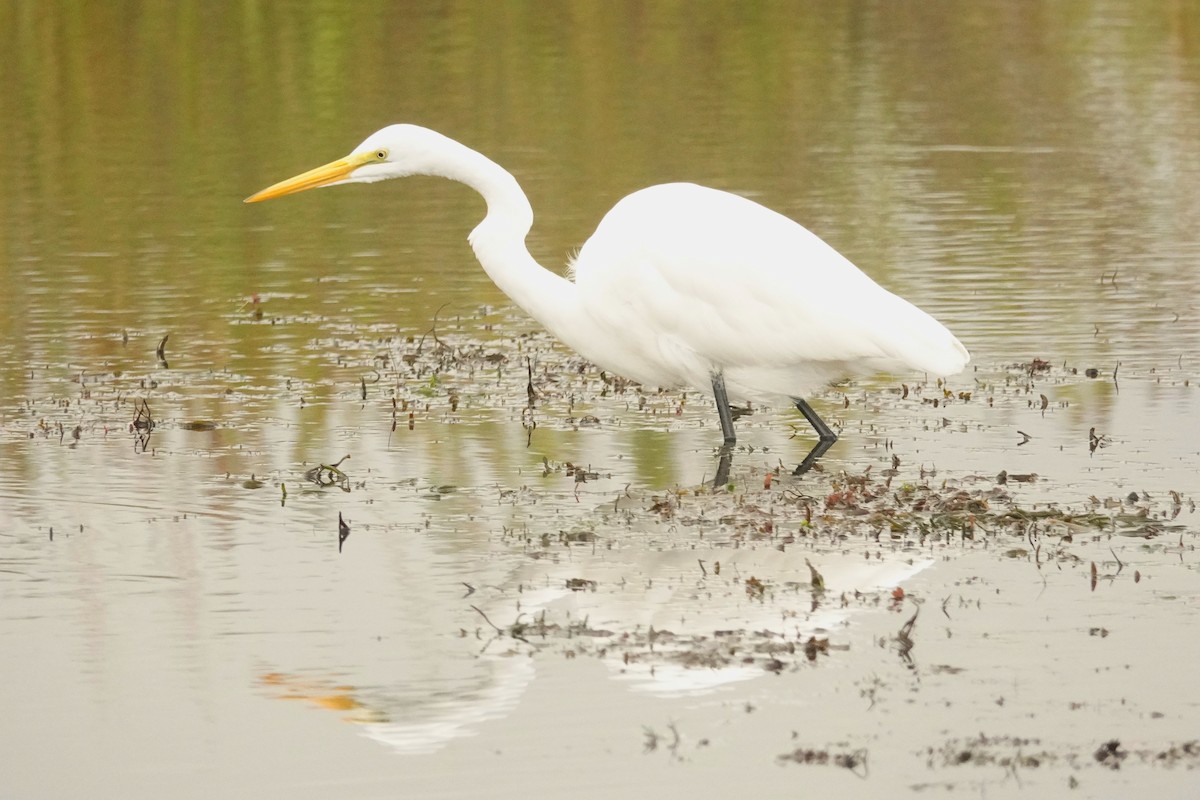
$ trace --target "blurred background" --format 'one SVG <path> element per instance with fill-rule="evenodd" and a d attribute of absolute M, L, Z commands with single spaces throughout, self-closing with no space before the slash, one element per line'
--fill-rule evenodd
<path fill-rule="evenodd" d="M 652 183 L 688 179 L 745 194 L 804 223 L 883 283 L 946 320 L 983 363 L 1035 349 L 1052 360 L 1096 355 L 1170 361 L 1197 344 L 1195 304 L 1200 143 L 1197 138 L 1200 21 L 1188 2 L 973 3 L 951 8 L 923 3 L 282 3 L 236 2 L 4 4 L 0 11 L 3 134 L 0 138 L 0 277 L 9 288 L 0 318 L 7 363 L 70 357 L 113 346 L 108 339 L 82 344 L 69 334 L 82 325 L 134 330 L 184 324 L 224 340 L 229 326 L 208 304 L 294 289 L 319 276 L 343 280 L 355 323 L 423 332 L 441 304 L 454 315 L 508 303 L 476 266 L 464 239 L 483 211 L 468 189 L 429 179 L 366 189 L 359 186 L 247 209 L 237 201 L 261 187 L 346 153 L 373 130 L 399 120 L 433 127 L 485 153 L 517 175 L 538 215 L 529 245 L 544 264 L 557 270 L 619 197 Z M 11 396 L 19 369 L 0 378 Z"/>

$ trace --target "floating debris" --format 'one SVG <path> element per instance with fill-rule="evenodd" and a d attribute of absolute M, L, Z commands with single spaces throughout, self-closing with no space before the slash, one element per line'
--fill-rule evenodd
<path fill-rule="evenodd" d="M 1093 754 L 1096 761 L 1102 765 L 1113 770 L 1120 769 L 1121 765 L 1129 755 L 1128 751 L 1121 749 L 1119 740 L 1114 739 L 1104 743 Z"/>
<path fill-rule="evenodd" d="M 148 446 L 151 433 L 155 426 L 148 403 L 144 398 L 134 404 L 135 415 L 130 424 L 130 431 L 136 435 L 134 447 L 135 453 L 144 453 Z"/>
<path fill-rule="evenodd" d="M 767 586 L 762 581 L 752 575 L 744 583 L 746 594 L 752 599 L 759 600 L 763 600 Z"/>
<path fill-rule="evenodd" d="M 813 593 L 820 593 L 825 591 L 825 581 L 822 575 L 812 563 L 806 557 L 805 562 L 810 571 L 811 585 Z"/>
<path fill-rule="evenodd" d="M 574 592 L 583 591 L 590 591 L 595 592 L 598 585 L 596 581 L 582 578 L 570 578 L 565 581 L 566 588 Z"/>
<path fill-rule="evenodd" d="M 794 763 L 809 766 L 831 766 L 845 768 L 861 778 L 866 778 L 868 774 L 868 752 L 865 748 L 851 751 L 836 752 L 828 749 L 796 748 L 792 752 L 783 754 L 776 758 L 780 763 Z"/>
<path fill-rule="evenodd" d="M 340 469 L 340 465 L 351 456 L 347 455 L 332 464 L 320 464 L 316 467 L 311 468 L 305 472 L 305 479 L 321 487 L 336 486 L 346 492 L 350 492 L 349 477 Z"/>

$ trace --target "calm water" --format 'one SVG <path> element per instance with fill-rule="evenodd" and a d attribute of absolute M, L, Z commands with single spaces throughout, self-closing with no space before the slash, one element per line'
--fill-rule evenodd
<path fill-rule="evenodd" d="M 657 624 L 768 626 L 746 603 L 652 591 L 692 580 L 697 556 L 721 560 L 724 539 L 681 541 L 669 527 L 615 526 L 602 512 L 622 493 L 645 500 L 712 475 L 717 420 L 704 398 L 606 393 L 487 280 L 464 241 L 484 209 L 467 188 L 432 179 L 323 191 L 249 207 L 240 200 L 257 189 L 343 154 L 373 130 L 399 120 L 432 126 L 486 153 L 517 175 L 538 214 L 530 250 L 557 269 L 621 195 L 653 183 L 689 179 L 744 194 L 803 222 L 886 285 L 940 317 L 973 351 L 975 371 L 949 382 L 974 398 L 938 407 L 892 393 L 908 376 L 849 384 L 815 400 L 846 434 L 824 461 L 829 472 L 885 468 L 896 453 L 907 481 L 935 464 L 941 478 L 1038 472 L 1029 502 L 1065 506 L 1130 493 L 1200 495 L 1200 268 L 1200 7 L 1193 3 L 535 3 L 353 4 L 333 2 L 0 4 L 0 440 L 6 479 L 0 489 L 0 732 L 5 751 L 4 797 L 315 796 L 473 796 L 469 775 L 492 774 L 501 797 L 743 787 L 750 769 L 765 788 L 812 781 L 871 797 L 930 781 L 919 746 L 877 759 L 872 781 L 774 764 L 794 729 L 820 708 L 844 722 L 812 733 L 824 745 L 865 729 L 882 741 L 917 719 L 865 713 L 836 667 L 898 683 L 915 675 L 869 644 L 897 621 L 863 618 L 849 633 L 860 660 L 795 676 L 629 674 L 603 659 L 532 658 L 481 647 L 477 604 L 507 618 L 573 600 L 557 588 L 576 576 L 622 587 L 603 612 L 582 602 L 578 612 Z M 1152 693 L 1136 711 L 1200 710 L 1182 677 L 1162 674 L 1156 654 L 1196 648 L 1195 521 L 1185 512 L 1176 554 L 1149 545 L 1121 559 L 1142 566 L 1165 610 L 1111 657 Z M 1088 606 L 1027 606 L 1043 582 L 1000 571 L 988 579 L 1015 594 L 993 623 L 1014 637 L 1003 658 L 943 650 L 941 657 L 1021 670 L 1061 635 L 1053 614 L 1153 616 L 1145 594 Z M 804 456 L 796 415 L 778 408 L 743 419 L 734 482 Z M 826 553 L 823 567 L 842 590 L 883 588 L 915 575 L 938 602 L 970 569 L 901 554 L 874 572 Z M 665 735 L 673 719 L 711 732 L 685 759 L 643 751 L 647 726 Z M 345 492 L 305 480 L 306 470 L 347 456 Z M 526 428 L 526 356 L 545 399 Z M 1133 735 L 1152 744 L 1186 737 L 1171 719 Z M 1162 770 L 1139 779 L 1174 797 L 1188 776 Z M 1015 788 L 999 773 L 949 787 L 1001 793 Z M 158 425 L 146 440 L 129 428 L 143 399 Z M 1045 667 L 1056 681 L 1098 657 L 1087 653 Z M 801 555 L 784 563 L 746 562 L 808 580 Z M 1009 367 L 1038 358 L 1054 369 L 1029 381 Z M 1010 735 L 1026 734 L 1015 702 L 1011 717 L 988 717 Z M 581 485 L 565 472 L 569 461 L 598 473 Z M 960 697 L 963 728 L 984 713 Z M 837 628 L 849 617 L 815 614 L 811 624 Z M 338 514 L 353 531 L 338 555 Z M 433 359 L 434 336 L 458 354 Z M 1092 428 L 1109 446 L 1088 452 Z"/>

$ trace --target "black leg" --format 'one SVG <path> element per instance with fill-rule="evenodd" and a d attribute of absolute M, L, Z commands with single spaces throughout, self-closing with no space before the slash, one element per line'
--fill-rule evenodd
<path fill-rule="evenodd" d="M 818 442 L 792 474 L 801 475 L 808 471 L 819 458 L 836 442 L 838 437 L 832 430 L 818 415 L 804 399 L 795 399 L 796 406 L 810 423 L 818 435 Z"/>
<path fill-rule="evenodd" d="M 720 373 L 714 373 L 712 377 L 713 391 L 725 444 L 728 448 L 736 443 L 732 412 L 729 402 L 723 377 Z"/>
<path fill-rule="evenodd" d="M 713 392 L 721 425 L 724 443 L 720 451 L 720 456 L 716 474 L 713 483 L 714 488 L 721 488 L 727 485 L 732 459 L 732 447 L 737 442 L 733 424 L 733 416 L 723 377 L 720 373 L 714 373 L 712 377 Z"/>
<path fill-rule="evenodd" d="M 818 435 L 821 441 L 826 441 L 831 444 L 836 441 L 838 437 L 828 425 L 824 422 L 810 405 L 803 399 L 795 399 L 795 405 L 810 423 Z"/>
<path fill-rule="evenodd" d="M 713 483 L 713 488 L 718 489 L 725 487 L 728 483 L 729 475 L 732 459 L 732 454 L 729 448 L 722 448 L 716 473 Z"/>

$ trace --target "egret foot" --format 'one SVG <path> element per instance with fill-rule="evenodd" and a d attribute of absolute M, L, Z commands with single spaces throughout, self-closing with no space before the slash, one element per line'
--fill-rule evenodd
<path fill-rule="evenodd" d="M 804 399 L 795 399 L 795 405 L 810 423 L 818 435 L 818 442 L 794 471 L 793 475 L 801 475 L 807 472 L 824 453 L 837 441 L 838 437 Z"/>

